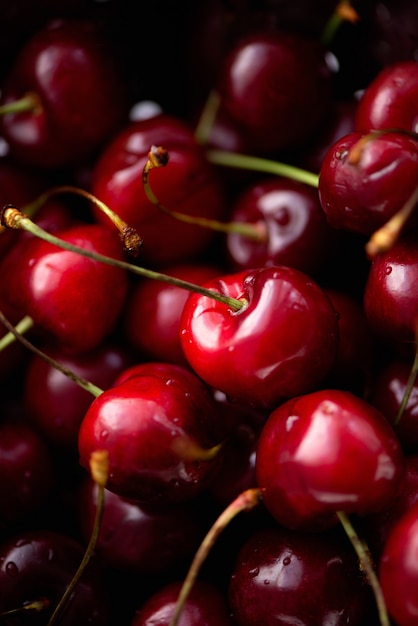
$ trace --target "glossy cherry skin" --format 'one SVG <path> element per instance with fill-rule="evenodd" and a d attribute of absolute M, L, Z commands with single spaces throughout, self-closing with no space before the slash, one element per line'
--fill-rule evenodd
<path fill-rule="evenodd" d="M 234 622 L 230 616 L 226 599 L 222 592 L 214 584 L 201 580 L 196 580 L 184 605 L 181 617 L 178 622 L 179 626 L 234 626 Z M 176 581 L 167 584 L 150 596 L 136 612 L 129 626 L 169 626 L 177 599 L 180 592 L 181 582 Z"/>
<path fill-rule="evenodd" d="M 328 225 L 318 197 L 317 190 L 296 181 L 278 178 L 274 178 L 256 183 L 246 189 L 236 200 L 232 210 L 231 221 L 258 224 L 265 233 L 265 240 L 258 242 L 237 233 L 229 233 L 226 242 L 228 257 L 232 267 L 235 271 L 270 265 L 288 265 L 314 276 L 332 254 L 336 238 L 335 230 Z"/>
<path fill-rule="evenodd" d="M 362 95 L 357 108 L 355 120 L 355 130 L 360 131 L 368 131 L 372 129 L 402 129 L 418 133 L 418 114 L 416 104 L 418 93 L 418 61 L 411 60 L 391 64 L 380 72 L 377 76 L 367 87 Z"/>
<path fill-rule="evenodd" d="M 31 530 L 14 535 L 0 544 L 0 613 L 14 609 L 19 609 L 29 602 L 44 599 L 48 605 L 39 613 L 28 616 L 24 611 L 5 623 L 21 626 L 28 623 L 39 626 L 48 622 L 53 610 L 68 586 L 83 557 L 84 549 L 80 543 L 68 535 L 47 530 Z M 68 626 L 78 623 L 86 623 L 103 626 L 108 623 L 109 613 L 105 589 L 97 563 L 91 562 L 78 584 L 76 592 L 72 596 L 61 615 L 60 624 Z"/>
<path fill-rule="evenodd" d="M 329 222 L 333 227 L 346 229 L 364 234 L 370 235 L 389 220 L 396 212 L 400 210 L 415 190 L 418 171 L 418 141 L 413 137 L 401 131 L 386 131 L 366 134 L 358 132 L 349 133 L 334 144 L 324 157 L 321 168 L 318 188 L 321 204 Z"/>
<path fill-rule="evenodd" d="M 204 449 L 210 449 L 221 442 L 212 435 L 215 428 L 210 422 L 217 420 L 211 395 L 204 385 L 193 373 L 179 366 L 163 364 L 162 369 L 145 364 L 141 371 L 135 372 L 124 381 L 105 391 L 94 400 L 81 423 L 79 434 L 79 452 L 81 465 L 88 468 L 91 454 L 96 450 L 107 450 L 109 455 L 109 476 L 107 487 L 116 494 L 146 503 L 167 504 L 189 500 L 206 488 L 217 469 L 222 455 L 221 450 L 210 459 L 187 459 L 183 449 L 178 450 L 176 446 L 184 443 L 185 447 L 192 441 Z"/>
<path fill-rule="evenodd" d="M 94 349 L 114 330 L 128 291 L 128 276 L 123 270 L 82 256 L 36 238 L 31 238 L 23 247 L 18 263 L 8 263 L 8 256 L 4 260 L 3 271 L 8 280 L 6 285 L 9 301 L 19 316 L 29 315 L 34 320 L 35 326 L 49 338 L 53 338 L 63 348 L 72 353 L 82 352 Z M 55 233 L 58 237 L 79 247 L 117 259 L 124 259 L 122 246 L 116 231 L 101 225 L 85 224 Z"/>
<path fill-rule="evenodd" d="M 143 278 L 132 285 L 125 309 L 124 316 L 124 327 L 127 340 L 130 346 L 139 352 L 140 357 L 145 359 L 188 365 L 180 344 L 180 322 L 184 305 L 189 295 L 188 291 L 183 288 L 149 278 Z M 222 271 L 209 263 L 194 262 L 170 265 L 161 268 L 162 273 L 182 279 L 194 284 L 201 284 L 219 275 Z"/>
<path fill-rule="evenodd" d="M 359 572 L 355 556 L 350 545 L 340 534 L 330 532 L 309 534 L 292 532 L 279 526 L 273 526 L 257 530 L 244 543 L 239 550 L 229 583 L 229 601 L 237 626 L 285 626 L 292 623 L 301 626 L 342 626 L 346 624 L 361 626 L 366 623 L 370 599 L 367 585 Z"/>
<path fill-rule="evenodd" d="M 418 614 L 418 597 L 416 592 L 418 583 L 418 503 L 404 513 L 390 533 L 379 564 L 379 574 L 380 582 L 388 610 L 398 626 L 415 626 Z"/>
<path fill-rule="evenodd" d="M 93 399 L 92 394 L 82 388 L 67 376 L 41 358 L 35 355 L 28 363 L 25 376 L 23 395 L 28 418 L 45 437 L 48 441 L 58 448 L 76 452 L 79 427 L 83 418 Z M 93 350 L 75 355 L 64 353 L 55 347 L 49 347 L 47 351 L 49 356 L 78 376 L 104 389 L 108 388 L 114 381 L 118 374 L 132 363 L 131 355 L 121 346 L 106 342 Z"/>
<path fill-rule="evenodd" d="M 191 366 L 200 377 L 213 387 L 223 392 L 232 399 L 249 402 L 253 406 L 261 408 L 272 408 L 284 399 L 314 388 L 323 379 L 335 360 L 338 337 L 337 318 L 333 306 L 321 288 L 305 274 L 297 270 L 283 266 L 273 266 L 227 275 L 206 283 L 206 287 L 237 299 L 243 299 L 246 303 L 241 310 L 237 311 L 206 296 L 192 294 L 187 301 L 183 311 L 181 337 L 183 349 Z"/>
<path fill-rule="evenodd" d="M 418 238 L 416 232 L 412 232 L 400 239 L 387 251 L 378 255 L 373 261 L 370 268 L 364 292 L 364 309 L 370 328 L 384 341 L 399 344 L 413 345 L 418 327 Z"/>
<path fill-rule="evenodd" d="M 122 74 L 115 61 L 115 53 L 107 49 L 109 45 L 92 21 L 64 19 L 52 21 L 36 33 L 23 47 L 4 84 L 1 103 L 6 105 L 32 92 L 39 101 L 39 107 L 34 111 L 6 114 L 0 121 L 2 134 L 8 143 L 12 154 L 21 161 L 42 168 L 58 168 L 82 162 L 96 152 L 121 125 L 127 115 L 128 99 Z"/>
<path fill-rule="evenodd" d="M 140 257 L 151 263 L 161 265 L 185 260 L 202 252 L 213 239 L 213 230 L 184 223 L 164 213 L 148 200 L 143 187 L 142 172 L 152 145 L 162 146 L 169 152 L 169 161 L 166 167 L 155 169 L 150 172 L 149 179 L 153 192 L 161 204 L 170 210 L 203 217 L 221 219 L 224 209 L 223 191 L 214 169 L 207 160 L 201 148 L 195 140 L 192 130 L 182 120 L 164 115 L 158 115 L 149 119 L 129 123 L 109 142 L 96 163 L 92 173 L 92 192 L 109 206 L 131 226 L 137 229 L 144 242 Z M 96 216 L 99 221 L 108 221 L 106 217 L 98 210 Z"/>
<path fill-rule="evenodd" d="M 399 442 L 388 422 L 379 411 L 363 400 L 349 392 L 337 390 L 321 390 L 288 401 L 272 412 L 261 433 L 257 448 L 256 469 L 257 479 L 266 507 L 278 522 L 290 528 L 320 527 L 333 522 L 335 512 L 342 511 L 363 515 L 380 511 L 389 506 L 395 496 L 404 469 L 404 461 Z"/>
<path fill-rule="evenodd" d="M 318 126 L 326 111 L 330 98 L 330 71 L 326 64 L 323 50 L 316 40 L 292 34 L 264 33 L 242 38 L 226 57 L 220 69 L 217 88 L 223 105 L 228 114 L 241 126 L 252 151 L 269 153 L 297 146 L 311 136 Z"/>

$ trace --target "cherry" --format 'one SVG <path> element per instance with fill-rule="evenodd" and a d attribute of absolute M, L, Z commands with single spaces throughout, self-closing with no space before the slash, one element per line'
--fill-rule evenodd
<path fill-rule="evenodd" d="M 393 502 L 403 471 L 403 457 L 399 443 L 390 425 L 381 413 L 370 404 L 349 392 L 338 390 L 322 390 L 291 399 L 272 412 L 261 432 L 257 448 L 256 469 L 258 483 L 266 507 L 278 522 L 290 528 L 319 527 L 333 523 L 335 513 L 341 511 L 363 515 L 382 511 Z"/>
<path fill-rule="evenodd" d="M 122 74 L 115 61 L 115 55 L 108 49 L 109 45 L 92 21 L 71 19 L 54 20 L 38 31 L 26 42 L 3 84 L 1 102 L 3 114 L 0 121 L 2 133 L 8 144 L 13 155 L 23 162 L 42 168 L 56 168 L 80 163 L 97 151 L 121 125 L 127 113 L 127 94 Z M 23 98 L 27 100 L 26 108 L 16 110 L 18 101 Z"/>
<path fill-rule="evenodd" d="M 233 232 L 228 234 L 226 244 L 231 265 L 234 270 L 247 269 L 269 265 L 288 265 L 314 276 L 330 257 L 335 245 L 335 231 L 328 225 L 318 199 L 317 190 L 300 182 L 277 177 L 257 182 L 245 189 L 237 198 L 232 208 L 231 221 L 238 222 L 261 223 L 266 231 L 265 238 L 259 242 Z"/>
<path fill-rule="evenodd" d="M 324 117 L 330 98 L 330 71 L 326 64 L 323 50 L 317 40 L 295 34 L 263 33 L 242 38 L 226 57 L 220 69 L 217 87 L 225 110 L 242 128 L 252 151 L 266 153 L 270 153 L 297 146 L 311 137 Z"/>
<path fill-rule="evenodd" d="M 185 604 L 182 615 L 179 621 L 179 626 L 233 626 L 234 622 L 230 617 L 225 596 L 214 584 L 204 581 L 197 581 Z M 136 611 L 129 626 L 151 626 L 156 623 L 160 626 L 170 626 L 172 615 L 181 585 L 176 581 L 165 585 L 159 590 L 151 595 Z"/>
<path fill-rule="evenodd" d="M 399 626 L 415 626 L 418 613 L 418 604 L 416 591 L 418 580 L 418 569 L 417 565 L 418 555 L 418 503 L 411 507 L 398 521 L 390 533 L 379 564 L 379 571 L 380 581 L 389 612 Z"/>
<path fill-rule="evenodd" d="M 201 253 L 212 240 L 213 233 L 209 230 L 180 222 L 162 213 L 151 204 L 143 188 L 143 170 L 148 158 L 150 147 L 155 144 L 162 144 L 170 153 L 170 167 L 163 171 L 156 170 L 152 175 L 152 186 L 161 203 L 171 210 L 202 217 L 219 218 L 224 211 L 224 200 L 221 186 L 213 167 L 207 160 L 204 153 L 195 140 L 191 128 L 173 116 L 158 115 L 149 119 L 132 122 L 119 131 L 103 151 L 96 163 L 92 175 L 92 192 L 110 207 L 132 227 L 137 229 L 144 241 L 142 256 L 146 262 L 160 265 L 182 261 Z M 100 221 L 107 219 L 97 212 L 96 218 Z"/>
<path fill-rule="evenodd" d="M 96 348 L 114 328 L 124 303 L 128 288 L 128 281 L 126 273 L 118 268 L 107 266 L 100 262 L 82 257 L 74 252 L 61 249 L 54 245 L 36 238 L 32 238 L 24 244 L 17 264 L 13 262 L 13 257 L 4 259 L 2 269 L 9 282 L 6 285 L 8 300 L 20 316 L 29 315 L 37 326 L 67 350 L 73 353 L 87 351 Z M 91 251 L 107 254 L 113 258 L 122 259 L 121 244 L 115 232 L 104 226 L 93 224 L 83 224 L 56 233 L 60 239 Z"/>
<path fill-rule="evenodd" d="M 336 313 L 331 303 L 321 288 L 305 274 L 294 269 L 283 266 L 274 266 L 255 270 L 244 271 L 224 276 L 206 283 L 207 288 L 242 300 L 244 306 L 238 311 L 203 295 L 192 294 L 187 301 L 183 311 L 181 337 L 183 349 L 190 364 L 196 373 L 211 386 L 223 392 L 232 399 L 236 399 L 259 407 L 272 408 L 284 399 L 314 388 L 327 374 L 335 359 L 338 333 Z"/>
<path fill-rule="evenodd" d="M 337 626 L 345 624 L 362 625 L 370 614 L 370 598 L 367 585 L 359 573 L 356 559 L 347 541 L 337 532 L 307 534 L 292 532 L 279 526 L 268 526 L 255 531 L 241 546 L 229 581 L 229 601 L 237 626 L 245 626 L 298 624 L 298 626 L 326 625 L 331 624 Z"/>
<path fill-rule="evenodd" d="M 77 451 L 78 432 L 80 424 L 92 400 L 90 393 L 40 357 L 35 355 L 29 362 L 26 371 L 23 393 L 24 401 L 29 420 L 35 425 L 54 446 L 61 449 Z M 53 347 L 48 349 L 48 355 L 77 375 L 103 388 L 109 387 L 120 372 L 132 363 L 131 355 L 122 346 L 107 342 L 90 351 L 75 355 L 69 355 Z"/>
<path fill-rule="evenodd" d="M 216 421 L 213 401 L 210 393 L 197 376 L 181 366 L 151 363 L 149 367 L 145 364 L 135 372 L 131 369 L 126 379 L 105 391 L 94 400 L 81 423 L 79 434 L 79 449 L 81 465 L 88 467 L 90 456 L 95 450 L 107 450 L 109 455 L 109 477 L 107 488 L 117 494 L 146 503 L 171 503 L 188 501 L 205 489 L 218 468 L 222 454 L 217 447 L 221 440 L 214 433 L 221 428 L 211 423 Z"/>
<path fill-rule="evenodd" d="M 406 132 L 388 131 L 364 133 L 352 132 L 340 139 L 332 146 L 323 159 L 320 173 L 318 190 L 321 204 L 329 222 L 333 227 L 346 229 L 364 234 L 370 235 L 402 208 L 416 188 L 418 165 L 418 141 Z M 404 181 L 402 185 L 398 185 L 400 180 Z"/>
<path fill-rule="evenodd" d="M 402 129 L 416 133 L 418 132 L 418 116 L 415 105 L 418 92 L 418 62 L 414 60 L 393 63 L 381 71 L 378 75 L 366 88 L 358 104 L 355 120 L 355 130 L 360 131 L 368 131 L 372 129 Z"/>
<path fill-rule="evenodd" d="M 6 618 L 6 623 L 18 626 L 29 623 L 39 625 L 47 623 L 50 615 L 66 589 L 83 556 L 83 548 L 79 542 L 66 534 L 45 530 L 31 530 L 11 536 L 0 544 L 0 614 L 10 611 L 18 611 Z M 97 565 L 90 563 L 89 569 L 80 580 L 75 593 L 71 597 L 60 617 L 60 624 L 67 625 L 86 622 L 99 625 L 107 624 L 109 614 L 104 585 Z M 38 609 L 30 610 L 31 603 L 39 603 Z"/>

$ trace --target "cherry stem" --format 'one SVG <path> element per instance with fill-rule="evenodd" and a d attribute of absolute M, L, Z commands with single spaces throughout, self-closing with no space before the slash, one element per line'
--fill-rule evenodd
<path fill-rule="evenodd" d="M 367 243 L 365 248 L 368 258 L 372 260 L 382 253 L 390 249 L 397 241 L 407 221 L 410 217 L 417 206 L 418 200 L 418 185 L 414 191 L 399 211 L 394 215 L 380 228 L 373 234 Z"/>
<path fill-rule="evenodd" d="M 181 587 L 169 626 L 177 626 L 179 620 L 185 603 L 202 566 L 210 551 L 220 534 L 227 526 L 239 513 L 252 510 L 261 503 L 262 499 L 260 489 L 254 488 L 245 491 L 238 495 L 234 500 L 220 515 L 209 530 L 200 545 L 194 557 L 190 567 Z"/>
<path fill-rule="evenodd" d="M 416 342 L 416 347 L 414 360 L 409 376 L 405 390 L 402 399 L 401 403 L 394 421 L 395 425 L 399 423 L 406 408 L 410 398 L 416 380 L 418 375 L 418 336 Z"/>
<path fill-rule="evenodd" d="M 14 326 L 10 325 L 14 330 L 17 334 L 18 332 L 21 337 L 25 333 L 29 331 L 34 325 L 34 320 L 29 316 L 27 315 Z M 16 337 L 15 333 L 10 331 L 0 339 L 0 352 L 5 349 L 15 341 Z"/>
<path fill-rule="evenodd" d="M 123 245 L 126 252 L 134 257 L 138 256 L 142 243 L 142 239 L 135 229 L 129 225 L 107 205 L 94 195 L 84 189 L 69 185 L 62 185 L 50 189 L 43 193 L 33 202 L 23 208 L 26 216 L 31 217 L 52 197 L 61 194 L 73 194 L 78 195 L 86 199 L 97 207 L 104 213 L 118 230 Z"/>
<path fill-rule="evenodd" d="M 18 340 L 23 345 L 33 353 L 41 358 L 50 365 L 75 382 L 79 386 L 90 393 L 97 398 L 104 391 L 92 383 L 78 376 L 72 371 L 61 364 L 51 357 L 46 354 L 30 342 L 19 332 L 18 327 L 15 328 L 0 309 L 0 320 L 8 330 L 11 337 Z M 33 321 L 30 317 L 25 318 L 31 320 L 33 326 Z"/>
<path fill-rule="evenodd" d="M 233 152 L 211 149 L 206 152 L 207 159 L 214 164 L 223 166 L 243 169 L 267 173 L 285 177 L 301 182 L 316 188 L 318 187 L 319 175 L 291 165 L 263 158 Z"/>
<path fill-rule="evenodd" d="M 36 113 L 41 111 L 42 107 L 39 98 L 34 92 L 30 92 L 21 98 L 11 102 L 3 104 L 0 108 L 0 115 L 13 114 L 25 112 L 31 112 Z"/>
<path fill-rule="evenodd" d="M 11 205 L 7 205 L 3 210 L 1 218 L 2 224 L 10 228 L 21 229 L 26 231 L 58 247 L 81 255 L 87 258 L 113 266 L 140 276 L 164 282 L 207 297 L 226 305 L 235 311 L 241 310 L 248 302 L 244 299 L 238 299 L 227 296 L 211 289 L 186 281 L 120 260 L 97 253 L 88 250 L 74 245 L 57 237 L 41 228 L 33 222 L 15 207 Z"/>
<path fill-rule="evenodd" d="M 6 617 L 27 612 L 38 613 L 44 610 L 50 605 L 50 601 L 46 598 L 40 598 L 40 599 L 29 602 L 20 607 L 2 612 L 0 615 L 0 620 Z"/>
<path fill-rule="evenodd" d="M 82 560 L 77 570 L 56 607 L 49 620 L 47 626 L 53 626 L 57 621 L 61 613 L 76 587 L 93 555 L 97 542 L 99 534 L 104 510 L 105 492 L 105 488 L 109 471 L 108 452 L 100 450 L 93 453 L 90 460 L 90 464 L 91 476 L 96 483 L 98 488 L 96 512 L 94 523 L 91 535 Z"/>
<path fill-rule="evenodd" d="M 359 537 L 348 516 L 345 512 L 339 511 L 337 516 L 358 557 L 361 569 L 364 573 L 371 587 L 375 597 L 378 612 L 379 620 L 381 626 L 390 626 L 390 622 L 382 590 L 368 549 Z"/>
<path fill-rule="evenodd" d="M 350 0 L 341 0 L 337 5 L 333 13 L 326 24 L 322 33 L 321 40 L 324 47 L 328 48 L 332 42 L 337 31 L 344 22 L 356 23 L 360 19 L 358 14 L 351 5 Z"/>
<path fill-rule="evenodd" d="M 220 105 L 220 101 L 221 101 L 219 93 L 214 90 L 211 90 L 206 101 L 195 129 L 194 135 L 197 142 L 202 145 L 206 144 L 210 136 L 210 133 L 216 118 Z"/>
<path fill-rule="evenodd" d="M 253 240 L 260 242 L 265 241 L 267 237 L 266 230 L 262 222 L 255 223 L 233 222 L 226 223 L 211 219 L 191 215 L 176 211 L 171 210 L 161 204 L 152 189 L 149 180 L 149 173 L 153 169 L 164 167 L 168 164 L 169 158 L 169 154 L 166 149 L 160 146 L 152 146 L 142 173 L 142 180 L 145 192 L 149 201 L 161 211 L 182 222 L 226 233 L 232 232 Z"/>

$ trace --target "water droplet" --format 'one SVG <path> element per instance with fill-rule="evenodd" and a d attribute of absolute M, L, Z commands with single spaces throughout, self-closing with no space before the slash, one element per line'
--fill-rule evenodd
<path fill-rule="evenodd" d="M 107 439 L 109 435 L 108 431 L 104 429 L 105 430 L 102 430 L 100 434 L 100 438 L 101 440 L 105 440 Z"/>
<path fill-rule="evenodd" d="M 255 568 L 254 568 L 249 571 L 249 575 L 252 577 L 254 577 L 258 576 L 259 572 L 259 568 L 257 567 Z"/>
<path fill-rule="evenodd" d="M 13 562 L 11 561 L 7 563 L 5 567 L 6 573 L 10 576 L 16 576 L 20 573 L 19 572 L 17 565 Z"/>
<path fill-rule="evenodd" d="M 283 560 L 283 565 L 286 566 L 290 564 L 291 562 L 291 558 L 289 557 L 285 557 Z"/>
<path fill-rule="evenodd" d="M 385 269 L 385 273 L 386 275 L 390 275 L 392 271 L 392 266 L 387 266 Z"/>
<path fill-rule="evenodd" d="M 167 379 L 165 384 L 168 386 L 170 386 L 174 384 L 176 382 L 172 379 Z"/>
<path fill-rule="evenodd" d="M 269 585 L 270 583 L 271 582 L 267 579 L 266 579 L 263 581 L 264 585 Z"/>

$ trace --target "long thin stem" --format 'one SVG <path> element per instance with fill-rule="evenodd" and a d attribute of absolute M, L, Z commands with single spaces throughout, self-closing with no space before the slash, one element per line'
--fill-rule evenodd
<path fill-rule="evenodd" d="M 406 408 L 410 398 L 416 380 L 418 375 L 418 337 L 416 343 L 416 348 L 414 360 L 409 376 L 405 390 L 394 422 L 395 424 L 399 423 Z"/>
<path fill-rule="evenodd" d="M 21 336 L 25 333 L 29 331 L 34 325 L 34 321 L 30 316 L 26 315 L 13 328 L 15 332 L 9 330 L 0 340 L 0 352 L 7 348 L 10 345 L 15 342 L 17 333 Z"/>
<path fill-rule="evenodd" d="M 275 161 L 269 159 L 220 150 L 211 149 L 205 152 L 208 160 L 214 164 L 223 166 L 267 173 L 290 178 L 316 188 L 318 187 L 319 176 L 313 173 L 291 165 Z"/>
<path fill-rule="evenodd" d="M 37 110 L 41 110 L 41 105 L 38 97 L 34 92 L 29 92 L 24 96 L 20 99 L 3 104 L 0 108 L 0 115 L 4 115 L 12 113 L 32 112 L 36 112 Z"/>

